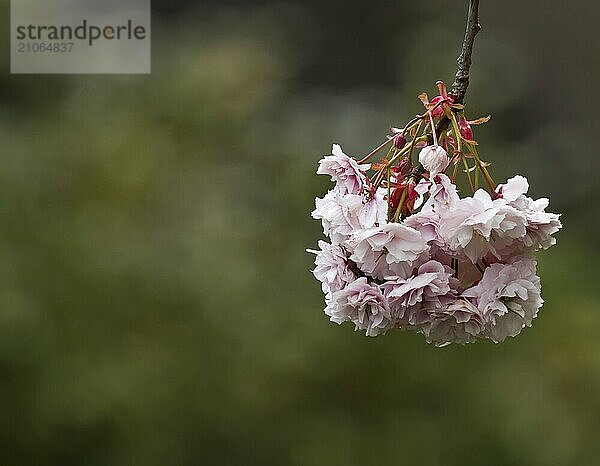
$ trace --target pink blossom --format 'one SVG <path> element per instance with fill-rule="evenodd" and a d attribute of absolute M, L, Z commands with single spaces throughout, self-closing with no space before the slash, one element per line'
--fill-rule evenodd
<path fill-rule="evenodd" d="M 332 155 L 325 156 L 319 163 L 317 174 L 323 174 L 330 175 L 332 180 L 336 182 L 341 193 L 359 194 L 363 193 L 368 184 L 368 180 L 365 173 L 371 166 L 367 164 L 359 164 L 355 159 L 344 154 L 340 146 L 335 143 L 332 147 Z"/>
<path fill-rule="evenodd" d="M 313 218 L 322 220 L 324 234 L 332 239 L 332 243 L 343 243 L 355 232 L 367 228 L 371 228 L 386 222 L 387 204 L 384 198 L 385 190 L 380 189 L 374 196 L 369 195 L 345 194 L 335 188 L 327 193 L 323 199 L 315 198 L 316 207 L 312 214 Z"/>
<path fill-rule="evenodd" d="M 316 254 L 315 261 L 316 266 L 313 272 L 314 276 L 322 283 L 322 288 L 323 292 L 326 296 L 330 296 L 333 292 L 341 290 L 349 283 L 353 282 L 356 278 L 355 274 L 350 270 L 345 250 L 341 246 L 328 243 L 324 241 L 319 241 L 318 244 L 320 250 L 318 251 L 307 249 L 307 252 Z"/>
<path fill-rule="evenodd" d="M 446 305 L 430 311 L 430 321 L 422 327 L 422 331 L 429 342 L 433 342 L 437 346 L 441 347 L 453 343 L 463 344 L 473 342 L 479 337 L 484 330 L 483 319 L 478 309 L 466 299 L 456 299 Z"/>
<path fill-rule="evenodd" d="M 541 198 L 537 200 L 525 196 L 529 188 L 529 185 L 525 177 L 518 175 L 508 180 L 506 184 L 502 184 L 498 186 L 497 191 L 501 198 L 512 207 L 519 211 L 525 217 L 526 223 L 526 233 L 523 237 L 522 241 L 525 248 L 537 249 L 541 248 L 546 249 L 555 244 L 556 240 L 552 235 L 559 231 L 562 225 L 559 219 L 560 215 L 546 212 L 545 211 L 549 204 L 548 198 Z"/>
<path fill-rule="evenodd" d="M 430 181 L 424 182 L 420 182 L 417 186 L 422 186 L 428 188 L 429 197 L 422 207 L 420 211 L 406 218 L 404 224 L 418 230 L 430 245 L 434 244 L 442 249 L 448 247 L 440 232 L 441 215 L 450 209 L 454 208 L 460 199 L 456 187 L 445 174 L 439 174 Z"/>
<path fill-rule="evenodd" d="M 404 224 L 420 232 L 424 240 L 429 244 L 434 244 L 440 247 L 444 247 L 445 243 L 440 234 L 439 229 L 441 218 L 439 214 L 432 210 L 428 210 L 424 207 L 422 210 L 406 218 Z"/>
<path fill-rule="evenodd" d="M 508 203 L 515 201 L 523 195 L 527 193 L 529 188 L 529 184 L 527 179 L 521 175 L 517 175 L 507 180 L 507 184 L 500 184 L 496 189 L 496 191 L 502 199 L 503 199 Z"/>
<path fill-rule="evenodd" d="M 449 280 L 453 273 L 443 265 L 435 260 L 430 260 L 418 268 L 417 274 L 407 279 L 393 279 L 389 278 L 383 286 L 387 298 L 390 303 L 396 306 L 408 307 L 413 306 L 427 297 L 431 297 L 444 295 L 450 292 Z"/>
<path fill-rule="evenodd" d="M 493 228 L 499 226 L 499 220 L 496 216 L 497 212 L 488 193 L 479 189 L 473 196 L 461 199 L 457 202 L 453 209 L 446 211 L 441 217 L 438 231 L 446 244 L 451 251 L 464 252 L 471 261 L 475 262 L 488 252 L 493 250 L 489 240 Z"/>
<path fill-rule="evenodd" d="M 311 216 L 322 221 L 323 229 L 324 234 L 332 239 L 333 244 L 342 242 L 351 234 L 356 230 L 361 228 L 357 213 L 362 208 L 363 202 L 362 196 L 349 194 L 343 195 L 336 189 L 329 191 L 322 199 L 317 197 L 315 201 L 316 207 Z"/>
<path fill-rule="evenodd" d="M 319 241 L 319 251 L 306 250 L 316 255 L 313 274 L 321 283 L 326 302 L 325 313 L 337 324 L 348 321 L 371 337 L 395 327 L 422 333 L 428 341 L 442 347 L 451 343 L 468 343 L 482 338 L 497 342 L 516 335 L 526 326 L 530 326 L 543 302 L 534 259 L 529 258 L 534 250 L 548 247 L 556 242 L 553 236 L 561 227 L 559 215 L 546 212 L 548 200 L 544 198 L 536 200 L 527 197 L 528 183 L 526 177 L 514 176 L 490 194 L 480 188 L 471 196 L 461 198 L 455 184 L 443 173 L 449 162 L 445 150 L 436 146 L 424 147 L 419 160 L 430 173 L 428 178 L 414 179 L 410 161 L 405 158 L 389 171 L 390 175 L 374 193 L 364 172 L 369 166 L 360 164 L 344 154 L 339 146 L 333 145 L 332 155 L 321 160 L 318 172 L 330 175 L 337 185 L 321 199 L 317 198 L 313 217 L 322 221 L 324 232 L 332 242 Z M 398 222 L 388 221 L 388 210 L 394 212 L 399 206 L 406 218 Z"/>
<path fill-rule="evenodd" d="M 452 270 L 436 261 L 430 260 L 419 267 L 416 274 L 406 279 L 399 277 L 388 277 L 382 287 L 385 295 L 393 312 L 404 325 L 418 325 L 421 319 L 418 317 L 421 303 L 425 301 L 440 301 L 436 298 L 451 293 L 451 284 Z"/>
<path fill-rule="evenodd" d="M 331 321 L 339 324 L 349 321 L 354 323 L 356 330 L 364 330 L 367 336 L 376 336 L 384 333 L 395 325 L 394 320 L 389 309 L 387 301 L 376 284 L 370 284 L 365 277 L 360 277 L 341 290 L 334 292 L 325 310 Z"/>
<path fill-rule="evenodd" d="M 429 195 L 420 212 L 407 218 L 405 222 L 408 225 L 421 231 L 421 227 L 425 227 L 428 231 L 427 235 L 429 240 L 434 240 L 442 246 L 443 242 L 437 232 L 440 222 L 442 213 L 456 206 L 460 199 L 456 187 L 445 174 L 438 174 L 429 181 L 422 180 L 416 187 L 420 187 L 420 194 L 428 193 Z"/>
<path fill-rule="evenodd" d="M 536 264 L 534 260 L 527 258 L 521 258 L 509 264 L 495 263 L 486 268 L 480 282 L 462 293 L 464 297 L 473 298 L 484 320 L 486 328 L 486 336 L 496 342 L 500 342 L 509 336 L 517 336 L 525 326 L 531 326 L 532 321 L 537 315 L 539 309 L 543 303 L 539 278 L 536 274 Z"/>
<path fill-rule="evenodd" d="M 448 176 L 442 173 L 441 173 L 433 177 L 431 186 L 429 191 L 430 195 L 428 202 L 424 208 L 427 209 L 431 209 L 442 212 L 454 207 L 460 199 L 457 189 Z"/>
<path fill-rule="evenodd" d="M 462 252 L 474 263 L 490 252 L 498 257 L 494 242 L 499 239 L 502 246 L 525 235 L 525 217 L 517 210 L 503 203 L 498 203 L 492 200 L 489 194 L 485 191 L 480 189 L 473 196 L 460 199 L 453 208 L 446 211 L 442 214 L 438 231 L 451 251 Z"/>
<path fill-rule="evenodd" d="M 385 267 L 394 264 L 406 263 L 410 266 L 428 250 L 426 242 L 418 231 L 414 229 L 399 223 L 390 223 L 379 227 L 357 231 L 351 238 L 349 243 L 353 252 L 351 258 L 363 271 L 376 277 L 381 278 L 389 273 Z"/>
<path fill-rule="evenodd" d="M 534 201 L 530 198 L 526 197 L 524 199 L 515 201 L 514 205 L 522 212 L 524 213 L 527 221 L 527 233 L 523 240 L 525 246 L 534 249 L 547 249 L 556 243 L 556 239 L 552 235 L 558 232 L 562 227 L 559 214 L 544 212 L 549 203 L 549 199 L 541 198 Z"/>

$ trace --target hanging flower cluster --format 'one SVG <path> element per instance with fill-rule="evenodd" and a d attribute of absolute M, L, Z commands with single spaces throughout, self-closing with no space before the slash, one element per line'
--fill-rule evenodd
<path fill-rule="evenodd" d="M 438 82 L 439 95 L 430 101 L 425 93 L 420 96 L 426 111 L 409 121 L 402 129 L 392 128 L 386 141 L 360 161 L 346 155 L 339 145 L 334 145 L 331 154 L 320 161 L 317 173 L 330 176 L 335 185 L 323 198 L 317 198 L 313 218 L 320 220 L 329 242 L 319 241 L 319 250 L 310 252 L 316 254 L 314 275 L 321 282 L 326 303 L 325 312 L 334 323 L 350 322 L 369 336 L 376 336 L 395 328 L 420 332 L 428 341 L 440 346 L 452 343 L 469 343 L 481 338 L 499 342 L 510 336 L 517 336 L 525 326 L 530 326 L 543 302 L 533 252 L 555 245 L 554 235 L 561 227 L 558 214 L 546 212 L 547 198 L 535 200 L 527 196 L 528 181 L 519 174 L 496 187 L 487 169 L 489 165 L 479 157 L 471 126 L 486 122 L 489 118 L 466 121 L 463 105 L 457 104 L 442 83 Z M 473 195 L 461 197 L 456 183 L 459 170 L 464 174 Z M 387 154 L 376 163 L 366 162 L 387 148 Z M 484 180 L 487 189 L 479 188 L 480 180 Z"/>

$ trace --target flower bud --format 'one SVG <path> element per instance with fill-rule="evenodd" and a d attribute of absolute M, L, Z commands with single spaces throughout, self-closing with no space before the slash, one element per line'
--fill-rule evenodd
<path fill-rule="evenodd" d="M 472 141 L 473 139 L 473 132 L 471 126 L 466 119 L 461 117 L 458 121 L 458 124 L 461 135 L 465 140 Z"/>
<path fill-rule="evenodd" d="M 402 183 L 398 183 L 391 191 L 391 196 L 389 202 L 390 207 L 393 213 L 395 212 L 399 204 L 403 194 L 406 188 L 406 184 Z"/>
<path fill-rule="evenodd" d="M 393 144 L 395 148 L 399 150 L 403 148 L 404 147 L 406 143 L 406 139 L 403 134 L 402 131 L 394 136 Z"/>
<path fill-rule="evenodd" d="M 409 213 L 413 213 L 414 211 L 415 202 L 419 196 L 419 193 L 415 190 L 416 184 L 414 180 L 410 180 L 407 186 L 408 192 L 407 190 L 406 207 Z"/>
<path fill-rule="evenodd" d="M 448 95 L 446 99 L 442 96 L 440 95 L 433 98 L 430 103 L 433 107 L 439 103 L 443 100 L 448 100 L 450 104 L 454 103 L 454 98 L 452 95 Z M 433 117 L 438 117 L 443 115 L 444 111 L 443 107 L 447 104 L 441 104 L 433 109 L 431 113 Z"/>
<path fill-rule="evenodd" d="M 419 154 L 419 161 L 426 170 L 430 172 L 430 176 L 434 176 L 445 171 L 448 166 L 450 161 L 445 150 L 441 147 L 436 145 L 431 145 L 423 148 Z"/>
<path fill-rule="evenodd" d="M 409 159 L 407 158 L 403 158 L 398 162 L 397 166 L 391 168 L 392 173 L 397 179 L 401 179 L 408 175 L 411 171 L 413 167 Z"/>
<path fill-rule="evenodd" d="M 400 205 L 400 201 L 402 201 L 402 205 L 400 207 L 400 212 L 404 215 L 409 215 L 415 212 L 415 204 L 420 195 L 416 188 L 416 183 L 414 179 L 408 179 L 399 183 L 392 189 L 390 201 L 390 208 L 392 212 L 396 211 Z"/>
<path fill-rule="evenodd" d="M 443 149 L 447 152 L 451 152 L 457 148 L 456 142 L 452 135 L 448 135 L 447 137 L 442 140 L 441 145 Z"/>

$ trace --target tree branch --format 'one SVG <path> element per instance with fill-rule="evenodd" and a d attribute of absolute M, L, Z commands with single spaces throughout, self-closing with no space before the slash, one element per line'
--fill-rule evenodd
<path fill-rule="evenodd" d="M 469 0 L 468 16 L 467 21 L 465 34 L 460 54 L 457 60 L 458 66 L 455 79 L 449 92 L 454 98 L 455 103 L 463 103 L 469 83 L 469 72 L 472 61 L 472 54 L 475 37 L 481 28 L 479 21 L 479 0 Z M 443 116 L 438 123 L 436 127 L 436 131 L 438 135 L 447 129 L 450 121 L 447 117 Z M 434 139 L 430 137 L 430 143 Z"/>
<path fill-rule="evenodd" d="M 481 27 L 479 23 L 479 0 L 470 0 L 469 5 L 468 16 L 465 34 L 460 55 L 457 60 L 458 66 L 455 78 L 450 93 L 455 98 L 455 102 L 462 103 L 466 93 L 467 88 L 469 84 L 469 70 L 471 65 L 474 40 Z"/>

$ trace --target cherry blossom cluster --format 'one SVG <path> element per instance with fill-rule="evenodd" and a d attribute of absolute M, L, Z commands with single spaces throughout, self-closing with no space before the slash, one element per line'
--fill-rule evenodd
<path fill-rule="evenodd" d="M 434 144 L 430 136 L 421 137 L 419 131 L 393 130 L 389 138 L 390 150 L 382 162 L 367 164 L 346 155 L 339 145 L 334 145 L 331 153 L 320 161 L 317 173 L 330 176 L 335 185 L 323 198 L 317 198 L 312 217 L 321 221 L 327 241 L 319 241 L 315 261 L 314 275 L 321 282 L 326 304 L 324 313 L 335 323 L 349 322 L 369 336 L 378 336 L 393 328 L 416 331 L 424 335 L 427 341 L 442 346 L 452 343 L 467 343 L 482 339 L 500 342 L 530 326 L 543 303 L 533 252 L 551 247 L 556 241 L 553 236 L 561 227 L 558 214 L 546 212 L 547 198 L 535 200 L 527 196 L 529 186 L 525 177 L 517 175 L 503 184 L 474 189 L 472 195 L 460 197 L 454 176 L 446 173 L 451 167 L 462 164 L 467 158 L 476 164 L 476 169 L 483 171 L 488 164 L 467 156 L 476 144 L 471 134 L 464 132 L 457 123 L 462 119 L 463 107 L 453 108 L 451 99 L 442 97 L 438 102 L 426 102 L 426 112 L 418 121 L 429 121 L 433 132 L 438 130 Z M 409 151 L 404 151 L 407 135 L 418 150 L 418 164 L 412 162 Z M 451 129 L 439 132 L 439 122 L 450 113 Z M 473 171 L 467 163 L 465 172 Z M 489 179 L 486 169 L 482 176 Z"/>

